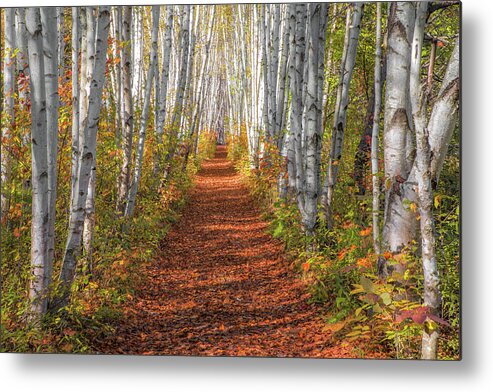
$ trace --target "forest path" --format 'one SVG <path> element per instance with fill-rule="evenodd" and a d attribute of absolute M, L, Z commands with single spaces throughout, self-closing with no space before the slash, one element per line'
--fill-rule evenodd
<path fill-rule="evenodd" d="M 125 315 L 113 335 L 98 344 L 98 351 L 102 353 L 165 355 L 308 357 L 347 357 L 356 356 L 349 347 L 332 347 L 328 340 L 328 333 L 322 332 L 323 322 L 320 317 L 320 309 L 307 303 L 308 295 L 306 287 L 290 267 L 283 250 L 283 245 L 266 233 L 267 223 L 263 221 L 246 188 L 227 157 L 226 147 L 219 146 L 214 158 L 204 162 L 189 201 L 179 221 L 168 234 L 162 245 L 162 254 L 143 269 L 143 283 L 132 300 L 126 304 Z"/>

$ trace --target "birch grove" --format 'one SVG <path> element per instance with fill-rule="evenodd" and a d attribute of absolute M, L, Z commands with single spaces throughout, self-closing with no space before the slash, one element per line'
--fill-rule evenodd
<path fill-rule="evenodd" d="M 109 301 L 119 290 L 100 282 L 124 281 L 152 252 L 142 249 L 144 238 L 156 246 L 167 246 L 156 234 L 166 231 L 177 218 L 162 211 L 179 211 L 204 159 L 212 158 L 217 145 L 225 145 L 229 156 L 269 223 L 270 233 L 282 241 L 310 290 L 314 302 L 328 307 L 333 336 L 366 340 L 371 333 L 397 357 L 443 358 L 456 356 L 459 349 L 446 340 L 459 334 L 460 256 L 458 242 L 460 210 L 460 5 L 456 2 L 356 2 L 352 3 L 200 4 L 137 6 L 32 7 L 2 9 L 1 225 L 9 275 L 6 285 L 26 294 L 13 296 L 11 309 L 27 309 L 23 321 L 40 326 L 52 315 L 68 315 L 92 301 Z M 371 325 L 367 330 L 355 328 L 355 323 Z"/>

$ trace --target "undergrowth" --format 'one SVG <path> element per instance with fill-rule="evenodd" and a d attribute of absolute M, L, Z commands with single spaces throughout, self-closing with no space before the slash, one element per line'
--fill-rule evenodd
<path fill-rule="evenodd" d="M 186 202 L 188 193 L 194 182 L 194 177 L 203 159 L 213 156 L 215 149 L 215 139 L 205 133 L 200 142 L 200 155 L 191 159 L 185 171 L 176 171 L 168 183 L 158 192 L 157 181 L 152 174 L 152 167 L 145 167 L 136 210 L 131 222 L 125 221 L 115 213 L 115 190 L 104 185 L 116 181 L 116 170 L 108 174 L 97 193 L 96 205 L 98 210 L 92 258 L 84 257 L 79 261 L 79 268 L 72 288 L 70 304 L 54 314 L 49 312 L 39 323 L 33 324 L 26 318 L 29 308 L 28 291 L 30 275 L 29 253 L 30 239 L 28 230 L 9 230 L 2 233 L 1 347 L 1 352 L 12 352 L 89 353 L 93 352 L 92 342 L 114 332 L 114 327 L 122 316 L 123 304 L 135 294 L 135 290 L 142 282 L 141 268 L 154 258 L 161 242 L 172 224 L 178 220 L 180 211 Z M 11 220 L 10 224 L 25 227 L 29 220 L 27 207 L 19 203 L 13 206 L 10 216 L 19 217 L 19 221 Z M 57 227 L 60 233 L 64 230 L 63 219 L 64 214 L 60 212 Z M 57 259 L 60 260 L 64 239 L 59 237 Z M 60 267 L 59 262 L 55 267 L 55 277 Z"/>
<path fill-rule="evenodd" d="M 416 243 L 395 256 L 387 252 L 384 256 L 393 271 L 386 281 L 379 280 L 376 272 L 377 258 L 373 249 L 371 218 L 371 197 L 346 196 L 341 192 L 351 193 L 354 184 L 350 177 L 341 177 L 341 187 L 336 188 L 335 223 L 333 231 L 327 231 L 321 214 L 315 235 L 315 246 L 308 247 L 301 223 L 300 215 L 295 201 L 279 198 L 278 183 L 282 170 L 281 162 L 271 162 L 268 156 L 279 156 L 267 149 L 255 168 L 248 160 L 246 150 L 237 144 L 235 148 L 230 148 L 229 157 L 234 160 L 236 168 L 240 173 L 269 224 L 270 234 L 283 242 L 288 255 L 306 283 L 311 296 L 310 302 L 318 304 L 326 324 L 325 331 L 330 334 L 334 342 L 346 341 L 355 343 L 355 350 L 364 358 L 364 350 L 383 351 L 386 357 L 409 359 L 420 358 L 422 332 L 439 328 L 441 336 L 439 350 L 439 359 L 457 359 L 459 355 L 459 257 L 458 196 L 446 196 L 446 189 L 440 188 L 435 199 L 435 212 L 438 243 L 438 262 L 442 279 L 441 285 L 443 302 L 441 318 L 434 316 L 422 304 L 421 294 L 423 290 L 421 261 Z M 453 176 L 453 169 L 448 174 L 446 165 L 443 175 Z"/>

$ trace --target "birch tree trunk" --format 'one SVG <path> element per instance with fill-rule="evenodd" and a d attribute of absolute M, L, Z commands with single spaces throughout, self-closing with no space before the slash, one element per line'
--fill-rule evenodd
<path fill-rule="evenodd" d="M 197 98 L 195 103 L 192 118 L 191 129 L 189 133 L 189 140 L 193 139 L 196 133 L 198 133 L 199 119 L 203 106 L 203 101 L 205 100 L 204 89 L 205 70 L 208 65 L 213 30 L 213 26 L 215 14 L 215 6 L 213 5 L 208 23 L 207 24 L 207 37 L 206 41 L 205 52 L 203 56 L 198 79 Z M 187 143 L 184 159 L 183 168 L 185 171 L 191 149 L 191 145 Z"/>
<path fill-rule="evenodd" d="M 190 19 L 190 6 L 187 5 L 182 6 L 182 13 L 180 23 L 181 34 L 180 45 L 182 52 L 181 54 L 180 69 L 175 103 L 172 115 L 171 124 L 171 128 L 169 134 L 168 152 L 166 158 L 166 167 L 164 171 L 164 181 L 166 181 L 169 177 L 171 170 L 172 163 L 178 142 L 177 140 L 182 119 L 185 88 L 189 56 L 189 49 L 190 39 L 189 35 Z"/>
<path fill-rule="evenodd" d="M 14 104 L 15 82 L 15 63 L 14 59 L 15 39 L 15 8 L 6 8 L 4 11 L 5 33 L 5 56 L 3 66 L 4 83 L 3 88 L 3 102 L 5 117 L 2 123 L 2 140 L 8 140 L 15 121 Z M 5 149 L 6 142 L 1 143 L 1 175 L 0 179 L 1 187 L 1 215 L 3 216 L 9 210 L 10 193 L 8 189 L 10 181 L 11 169 L 11 160 L 10 153 Z"/>
<path fill-rule="evenodd" d="M 429 142 L 429 132 L 426 122 L 428 95 L 421 86 L 421 63 L 423 39 L 428 7 L 428 3 L 418 3 L 417 7 L 412 50 L 410 74 L 410 97 L 416 136 L 416 158 L 415 162 L 416 168 L 417 190 L 419 204 L 422 258 L 424 278 L 424 304 L 434 313 L 438 312 L 441 302 L 438 271 L 436 262 L 433 207 L 433 193 L 431 183 L 431 152 Z M 422 359 L 436 359 L 438 338 L 438 330 L 428 331 L 424 329 L 422 343 Z"/>
<path fill-rule="evenodd" d="M 71 201 L 75 198 L 73 194 L 75 187 L 77 175 L 79 147 L 79 128 L 80 130 L 79 101 L 80 88 L 79 85 L 79 56 L 80 38 L 79 7 L 72 7 L 72 142 L 72 157 L 71 180 Z"/>
<path fill-rule="evenodd" d="M 339 106 L 336 111 L 333 132 L 328 168 L 327 207 L 326 205 L 327 217 L 327 227 L 330 231 L 333 227 L 332 204 L 335 186 L 337 181 L 338 169 L 342 156 L 342 150 L 346 125 L 347 111 L 349 100 L 349 90 L 355 63 L 362 18 L 364 3 L 354 3 L 354 7 L 351 25 L 349 32 L 349 39 L 344 66 L 341 95 Z"/>
<path fill-rule="evenodd" d="M 89 180 L 96 154 L 96 139 L 102 99 L 102 92 L 105 80 L 105 71 L 110 12 L 108 6 L 99 6 L 94 63 L 94 68 L 88 100 L 88 114 L 81 137 L 78 169 L 78 173 L 69 221 L 69 229 L 64 258 L 60 275 L 62 290 L 58 298 L 54 299 L 53 306 L 55 310 L 66 305 L 69 299 L 70 289 L 76 270 L 77 262 L 80 252 Z"/>
<path fill-rule="evenodd" d="M 54 258 L 55 234 L 56 204 L 57 178 L 57 161 L 58 139 L 58 110 L 59 106 L 58 85 L 58 58 L 57 47 L 58 43 L 57 22 L 57 13 L 55 8 L 51 7 L 41 7 L 40 11 L 42 27 L 45 81 L 47 132 L 48 186 L 48 229 L 47 242 L 48 240 L 46 271 L 46 276 L 45 280 L 47 287 L 50 283 Z"/>
<path fill-rule="evenodd" d="M 379 128 L 382 90 L 381 81 L 382 40 L 381 35 L 381 3 L 377 1 L 376 8 L 376 46 L 375 55 L 374 78 L 374 92 L 375 96 L 371 145 L 371 160 L 372 182 L 372 216 L 373 238 L 374 252 L 379 258 L 379 263 L 381 263 L 380 257 L 381 253 L 380 240 L 380 225 L 379 221 L 380 207 L 380 192 L 378 158 Z"/>
<path fill-rule="evenodd" d="M 88 273 L 92 268 L 92 244 L 94 235 L 95 219 L 95 204 L 96 182 L 96 155 L 94 155 L 90 175 L 87 192 L 84 221 L 83 234 L 83 246 L 86 257 Z M 87 80 L 86 87 L 88 89 L 87 96 L 87 100 L 89 97 L 95 64 L 96 38 L 95 34 L 99 21 L 95 19 L 96 7 L 88 7 L 86 13 L 87 18 L 88 40 L 87 52 L 88 60 L 88 64 L 86 80 Z"/>
<path fill-rule="evenodd" d="M 122 112 L 121 116 L 123 120 L 122 143 L 122 148 L 123 154 L 122 165 L 118 181 L 117 202 L 117 211 L 122 215 L 124 214 L 130 183 L 131 163 L 132 159 L 133 139 L 133 124 L 134 120 L 133 113 L 133 105 L 131 91 L 131 58 L 130 47 L 131 31 L 132 7 L 125 5 L 124 10 L 122 36 L 122 40 L 126 43 L 122 50 L 122 87 L 123 93 L 122 108 Z"/>
<path fill-rule="evenodd" d="M 269 65 L 269 59 L 267 53 L 269 25 L 269 22 L 266 18 L 266 7 L 269 5 L 263 4 L 261 6 L 260 21 L 261 25 L 262 41 L 262 62 L 263 84 L 263 92 L 264 96 L 263 103 L 263 120 L 265 133 L 267 137 L 271 140 L 273 139 L 273 133 L 271 129 L 271 125 L 269 122 Z"/>
<path fill-rule="evenodd" d="M 64 11 L 65 7 L 56 7 L 56 25 L 53 26 L 53 28 L 57 33 L 57 63 L 59 67 L 57 71 L 57 77 L 63 76 L 64 72 L 64 66 L 63 59 L 65 48 L 65 43 L 64 38 L 65 34 L 64 23 Z"/>
<path fill-rule="evenodd" d="M 460 47 L 459 40 L 456 40 L 454 49 L 451 56 L 450 60 L 437 97 L 432 108 L 428 123 L 429 135 L 429 142 L 431 150 L 431 161 L 430 168 L 433 188 L 435 188 L 438 182 L 440 174 L 447 152 L 454 129 L 457 124 L 459 114 L 460 82 L 459 68 L 460 58 Z"/>
<path fill-rule="evenodd" d="M 287 21 L 287 11 L 285 16 L 282 20 L 283 34 L 281 55 L 279 65 L 277 87 L 277 97 L 276 124 L 277 132 L 281 132 L 285 129 L 286 123 L 286 104 L 285 106 L 287 70 L 289 47 L 289 29 Z"/>
<path fill-rule="evenodd" d="M 80 130 L 84 130 L 84 122 L 87 117 L 88 100 L 87 102 L 88 91 L 87 86 L 88 58 L 87 16 L 86 7 L 80 7 L 79 11 L 81 39 L 80 58 L 80 71 L 79 94 L 79 150 L 80 148 L 80 141 L 81 137 Z"/>
<path fill-rule="evenodd" d="M 268 88 L 269 110 L 268 117 L 269 115 L 269 125 L 274 139 L 273 140 L 278 147 L 280 146 L 280 127 L 278 128 L 276 123 L 278 115 L 277 110 L 277 92 L 278 88 L 277 81 L 278 83 L 279 49 L 280 45 L 279 41 L 280 13 L 280 4 L 273 4 L 269 6 L 273 9 L 272 16 L 272 30 L 269 42 L 271 49 L 269 55 L 269 83 Z"/>
<path fill-rule="evenodd" d="M 318 203 L 318 195 L 320 175 L 320 158 L 322 133 L 321 124 L 322 103 L 318 85 L 319 81 L 319 56 L 325 52 L 320 49 L 320 45 L 325 46 L 325 33 L 327 18 L 327 4 L 308 4 L 308 41 L 307 76 L 308 74 L 305 108 L 306 106 L 306 131 L 305 135 L 306 145 L 306 185 L 304 195 L 304 215 L 302 216 L 303 224 L 310 243 L 317 225 Z"/>
<path fill-rule="evenodd" d="M 28 59 L 27 46 L 27 34 L 25 20 L 25 15 L 26 9 L 21 7 L 15 9 L 16 17 L 16 31 L 15 33 L 18 52 L 16 55 L 17 63 L 17 70 L 19 78 L 24 77 L 29 75 Z M 22 110 L 27 102 L 27 97 L 26 90 L 20 88 L 18 90 L 19 106 Z M 25 140 L 25 144 L 27 144 L 29 140 Z"/>
<path fill-rule="evenodd" d="M 305 189 L 305 168 L 304 164 L 305 158 L 302 147 L 303 129 L 303 85 L 306 83 L 304 79 L 305 57 L 306 48 L 305 37 L 307 14 L 307 7 L 303 4 L 294 5 L 296 11 L 295 22 L 294 40 L 292 41 L 295 59 L 290 66 L 290 85 L 292 97 L 291 129 L 292 129 L 294 149 L 294 168 L 295 176 L 296 197 L 298 208 L 303 217 L 305 214 L 305 201 L 304 197 Z"/>
<path fill-rule="evenodd" d="M 330 76 L 334 73 L 333 66 L 333 58 L 332 54 L 333 48 L 333 40 L 337 26 L 337 22 L 338 4 L 334 3 L 332 6 L 332 22 L 331 29 L 329 33 L 329 41 L 327 45 L 326 62 L 327 65 L 326 68 L 328 71 L 328 76 Z M 323 118 L 322 122 L 325 131 L 328 118 L 329 102 L 329 85 L 330 77 L 326 77 L 326 80 L 324 85 L 323 104 Z M 322 194 L 321 201 L 323 206 L 324 205 L 323 201 L 325 196 L 326 195 Z M 324 183 L 324 193 L 326 193 L 326 186 Z"/>
<path fill-rule="evenodd" d="M 411 169 L 406 154 L 409 135 L 412 135 L 411 124 L 412 119 L 409 110 L 409 70 L 411 58 L 411 46 L 415 16 L 415 9 L 413 3 L 403 2 L 390 3 L 390 13 L 388 23 L 388 35 L 387 68 L 384 121 L 384 153 L 386 200 L 382 238 L 384 247 L 391 252 L 398 252 L 414 238 L 416 226 L 416 220 L 413 212 L 402 203 L 404 199 L 412 200 L 412 188 L 403 183 L 408 178 Z M 385 269 L 379 272 L 381 276 L 387 275 Z"/>
<path fill-rule="evenodd" d="M 289 58 L 288 62 L 289 66 L 288 70 L 289 88 L 291 95 L 290 120 L 287 160 L 288 184 L 287 197 L 291 199 L 296 196 L 296 138 L 296 131 L 294 126 L 295 121 L 294 116 L 296 115 L 295 110 L 299 110 L 299 100 L 297 94 L 297 76 L 296 63 L 297 59 L 296 52 L 297 49 L 296 44 L 296 5 L 290 4 L 287 6 L 289 33 Z"/>
<path fill-rule="evenodd" d="M 162 143 L 163 142 L 164 126 L 166 118 L 166 110 L 170 68 L 170 63 L 172 47 L 173 10 L 172 6 L 165 6 L 166 12 L 166 24 L 164 34 L 162 54 L 162 66 L 159 96 L 158 111 L 158 122 L 156 130 L 156 135 L 158 144 L 158 148 L 155 156 L 154 169 L 154 175 L 158 174 L 161 162 L 161 153 L 163 148 Z"/>
<path fill-rule="evenodd" d="M 334 110 L 331 143 L 331 149 L 329 152 L 329 161 L 332 149 L 335 145 L 335 140 L 336 134 L 334 131 L 338 117 L 343 87 L 346 60 L 349 43 L 350 30 L 351 26 L 351 7 L 348 6 L 346 13 L 346 21 L 343 48 L 339 72 L 339 78 L 336 96 L 335 108 Z M 328 223 L 332 212 L 329 210 L 328 197 L 329 182 L 332 168 L 330 164 L 328 164 L 326 170 L 323 188 L 322 191 L 321 202 L 325 217 L 326 224 Z"/>
<path fill-rule="evenodd" d="M 133 216 L 138 188 L 141 176 L 147 125 L 149 116 L 151 95 L 152 90 L 154 73 L 157 61 L 157 52 L 160 8 L 159 6 L 152 6 L 152 13 L 153 25 L 152 29 L 150 62 L 146 80 L 144 101 L 140 124 L 138 144 L 137 146 L 135 166 L 132 185 L 130 190 L 126 208 L 125 215 L 127 218 Z"/>
<path fill-rule="evenodd" d="M 32 173 L 32 212 L 31 235 L 31 262 L 32 278 L 30 283 L 29 294 L 31 302 L 31 310 L 33 319 L 37 319 L 47 311 L 47 277 L 48 253 L 49 211 L 48 213 L 49 197 L 48 155 L 45 77 L 42 29 L 40 8 L 26 8 L 26 26 L 28 33 L 28 52 L 30 73 L 31 109 L 32 123 L 31 127 Z"/>
<path fill-rule="evenodd" d="M 276 117 L 275 121 L 276 131 L 278 135 L 277 140 L 277 146 L 282 157 L 286 159 L 288 151 L 286 128 L 286 110 L 288 103 L 286 89 L 287 68 L 289 48 L 289 27 L 287 21 L 288 16 L 286 11 L 284 9 L 281 26 L 282 30 L 281 57 L 280 56 L 278 75 L 276 98 L 277 96 L 276 109 Z M 285 199 L 288 192 L 288 182 L 286 178 L 286 173 L 287 167 L 282 166 L 286 168 L 280 172 L 278 179 L 278 190 L 280 198 Z"/>
<path fill-rule="evenodd" d="M 142 102 L 140 98 L 141 97 L 142 77 L 143 68 L 142 67 L 142 60 L 144 55 L 143 40 L 143 11 L 141 6 L 135 6 L 133 14 L 132 25 L 133 35 L 131 40 L 132 48 L 132 56 L 133 58 L 132 63 L 133 67 L 131 72 L 132 78 L 132 95 L 135 99 L 134 104 L 136 108 L 140 108 Z"/>
<path fill-rule="evenodd" d="M 114 86 L 115 102 L 115 139 L 117 148 L 121 148 L 121 133 L 124 126 L 122 119 L 122 57 L 121 53 L 122 49 L 121 45 L 122 41 L 121 33 L 123 24 L 122 19 L 122 6 L 117 6 L 113 8 L 113 13 L 111 19 L 112 25 L 114 29 L 113 33 L 114 39 L 112 50 L 114 59 L 119 59 L 118 63 L 114 66 L 114 70 L 111 74 Z"/>

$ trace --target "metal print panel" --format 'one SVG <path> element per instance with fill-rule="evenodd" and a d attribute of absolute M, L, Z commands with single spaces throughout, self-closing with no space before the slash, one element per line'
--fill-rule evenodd
<path fill-rule="evenodd" d="M 99 354 L 460 360 L 460 39 L 461 3 L 454 1 L 442 2 L 389 2 L 118 6 L 2 8 L 1 13 L 2 108 L 1 123 L 1 348 L 2 352 Z"/>

